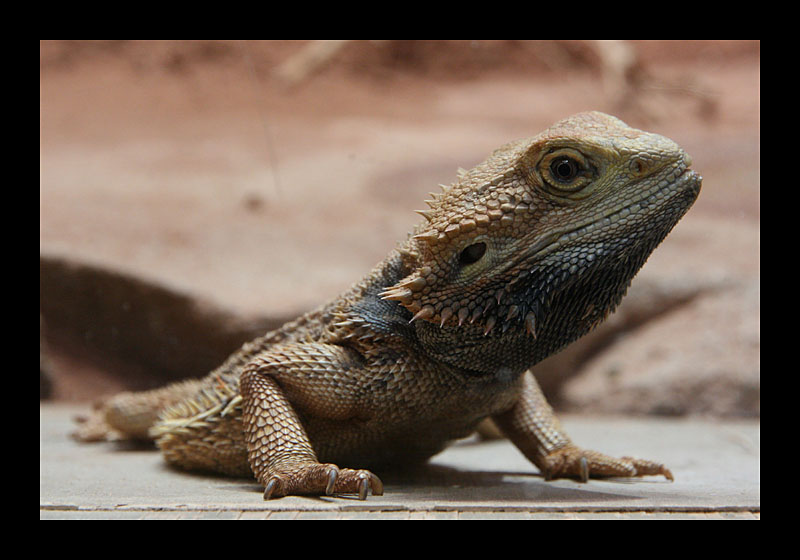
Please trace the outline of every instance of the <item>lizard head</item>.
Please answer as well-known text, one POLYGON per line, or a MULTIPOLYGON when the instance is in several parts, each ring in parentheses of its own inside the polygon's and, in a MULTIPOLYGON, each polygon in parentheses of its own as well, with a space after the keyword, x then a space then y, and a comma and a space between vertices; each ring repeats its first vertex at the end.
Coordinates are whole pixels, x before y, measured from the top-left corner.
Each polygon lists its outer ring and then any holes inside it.
POLYGON ((615 117, 595 112, 579 114, 557 123, 536 137, 506 144, 470 171, 460 171, 456 182, 428 201, 431 210, 419 211, 427 220, 418 226, 401 250, 411 273, 381 293, 383 299, 396 300, 413 314, 412 322, 421 320, 443 326, 480 325, 484 335, 517 326, 535 337, 547 324, 550 315, 597 324, 618 304, 631 279, 655 248, 691 205, 699 193, 701 177, 689 169, 691 158, 676 144, 665 137, 633 129, 615 117))

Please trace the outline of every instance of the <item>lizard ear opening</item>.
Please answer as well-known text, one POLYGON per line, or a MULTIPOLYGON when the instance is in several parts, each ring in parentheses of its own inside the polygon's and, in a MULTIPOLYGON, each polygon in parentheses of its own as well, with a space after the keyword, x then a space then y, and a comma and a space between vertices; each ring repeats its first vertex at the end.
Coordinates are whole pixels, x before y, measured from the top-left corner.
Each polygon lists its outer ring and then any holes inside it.
POLYGON ((479 242, 468 246, 464 249, 463 249, 459 255, 459 262, 462 266, 472 264, 480 260, 486 252, 487 246, 485 242, 479 242))

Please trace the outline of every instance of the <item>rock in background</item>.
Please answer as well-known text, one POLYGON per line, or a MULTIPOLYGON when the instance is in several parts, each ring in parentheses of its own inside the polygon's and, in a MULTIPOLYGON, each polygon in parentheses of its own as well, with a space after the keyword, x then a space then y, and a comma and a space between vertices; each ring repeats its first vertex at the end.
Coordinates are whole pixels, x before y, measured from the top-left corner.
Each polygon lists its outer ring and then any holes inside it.
POLYGON ((598 330, 535 368, 536 374, 558 408, 576 411, 680 415, 757 416, 760 412, 760 50, 759 42, 648 42, 390 41, 319 44, 303 42, 170 41, 76 42, 52 41, 40 43, 40 395, 55 399, 87 400, 125 388, 146 389, 183 376, 201 376, 246 340, 335 296, 376 264, 419 218, 413 212, 438 184, 454 181, 456 168, 474 166, 499 144, 536 133, 556 120, 577 111, 595 109, 615 114, 632 125, 668 135, 687 149, 705 180, 699 200, 641 271, 619 310, 598 330))

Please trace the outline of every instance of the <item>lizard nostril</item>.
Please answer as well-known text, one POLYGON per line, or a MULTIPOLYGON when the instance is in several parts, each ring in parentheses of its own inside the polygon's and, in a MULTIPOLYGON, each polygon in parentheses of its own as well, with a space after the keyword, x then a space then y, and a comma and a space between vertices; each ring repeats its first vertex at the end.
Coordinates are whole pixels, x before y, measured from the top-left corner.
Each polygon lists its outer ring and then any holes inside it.
POLYGON ((640 158, 634 158, 630 165, 630 169, 633 174, 638 176, 643 174, 646 170, 647 166, 640 158))

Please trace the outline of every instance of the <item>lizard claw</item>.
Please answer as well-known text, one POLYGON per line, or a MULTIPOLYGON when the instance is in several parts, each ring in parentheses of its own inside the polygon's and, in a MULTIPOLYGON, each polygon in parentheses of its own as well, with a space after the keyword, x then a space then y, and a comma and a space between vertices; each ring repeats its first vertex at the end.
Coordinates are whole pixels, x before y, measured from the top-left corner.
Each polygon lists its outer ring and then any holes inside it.
POLYGON ((267 483, 265 489, 263 496, 264 500, 268 500, 272 499, 276 488, 278 485, 278 478, 273 476, 267 483))
POLYGON ((370 476, 370 482, 372 489, 373 496, 382 496, 384 492, 383 484, 381 480, 380 480, 378 476, 368 471, 370 476))
POLYGON ((369 477, 360 474, 359 490, 358 495, 359 500, 366 500, 367 494, 369 487, 369 477))
POLYGON ((363 470, 358 472, 358 496, 359 500, 365 500, 369 489, 371 488, 373 495, 383 495, 383 485, 381 480, 374 474, 369 471, 363 470))
POLYGON ((339 472, 339 468, 332 464, 328 472, 328 480, 325 491, 326 495, 332 495, 333 493, 335 484, 338 478, 339 472))
POLYGON ((579 474, 581 482, 588 482, 589 478, 589 464, 587 459, 584 455, 580 460, 580 474, 579 474))

